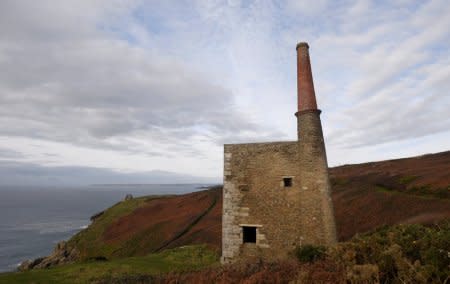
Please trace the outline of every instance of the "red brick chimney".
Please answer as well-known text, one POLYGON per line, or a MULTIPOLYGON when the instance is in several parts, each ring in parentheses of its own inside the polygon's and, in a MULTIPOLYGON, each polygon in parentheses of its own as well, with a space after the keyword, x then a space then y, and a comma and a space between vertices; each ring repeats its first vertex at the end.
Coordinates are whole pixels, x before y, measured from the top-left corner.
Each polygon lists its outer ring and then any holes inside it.
POLYGON ((317 110, 317 106, 315 94, 312 74, 309 53, 309 45, 305 42, 301 42, 296 45, 297 55, 297 76, 298 98, 298 113, 308 110, 317 110))

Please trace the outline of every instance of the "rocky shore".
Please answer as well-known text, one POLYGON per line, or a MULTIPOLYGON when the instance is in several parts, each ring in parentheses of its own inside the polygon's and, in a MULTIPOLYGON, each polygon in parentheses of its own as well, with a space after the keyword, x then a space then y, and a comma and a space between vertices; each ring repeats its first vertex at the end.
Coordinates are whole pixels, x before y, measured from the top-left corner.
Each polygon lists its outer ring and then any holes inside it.
POLYGON ((33 269, 46 268, 52 267, 58 265, 72 263, 77 260, 79 256, 79 251, 75 248, 69 248, 66 241, 60 241, 56 246, 53 252, 50 256, 45 257, 41 257, 33 260, 27 260, 21 263, 17 270, 24 271, 33 269))

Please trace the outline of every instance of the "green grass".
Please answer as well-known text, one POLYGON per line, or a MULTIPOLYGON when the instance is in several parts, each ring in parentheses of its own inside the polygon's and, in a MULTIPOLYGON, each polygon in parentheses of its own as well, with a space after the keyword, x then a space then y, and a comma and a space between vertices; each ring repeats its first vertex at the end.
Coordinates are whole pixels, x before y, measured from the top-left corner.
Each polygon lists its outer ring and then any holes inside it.
POLYGON ((379 184, 376 184, 375 186, 377 191, 384 192, 395 193, 399 193, 397 192, 396 192, 392 189, 379 184))
POLYGON ((402 184, 406 185, 410 183, 418 178, 418 176, 403 176, 399 179, 399 183, 402 184))
POLYGON ((142 197, 120 202, 109 208, 86 229, 77 234, 68 241, 68 247, 76 247, 80 252, 81 260, 87 260, 92 258, 101 257, 109 259, 113 257, 114 252, 120 248, 122 244, 106 244, 102 238, 104 232, 108 226, 121 217, 128 215, 138 208, 144 205, 147 201, 158 198, 162 198, 159 196, 154 196, 150 197, 142 197))
POLYGON ((428 199, 440 199, 442 200, 450 198, 450 189, 441 188, 433 189, 428 185, 417 187, 413 187, 402 191, 387 187, 381 184, 375 184, 375 189, 379 192, 383 192, 391 194, 414 196, 419 198, 428 199))
POLYGON ((450 189, 448 188, 432 188, 428 185, 423 186, 413 187, 407 190, 407 192, 413 194, 418 195, 429 196, 442 199, 449 199, 450 197, 450 189))
POLYGON ((133 257, 97 262, 88 262, 78 263, 47 269, 32 270, 24 272, 0 273, 0 283, 88 283, 99 280, 106 281, 111 278, 117 278, 128 275, 156 275, 169 272, 191 271, 214 265, 218 265, 218 254, 205 246, 187 246, 169 250, 141 257, 133 257))

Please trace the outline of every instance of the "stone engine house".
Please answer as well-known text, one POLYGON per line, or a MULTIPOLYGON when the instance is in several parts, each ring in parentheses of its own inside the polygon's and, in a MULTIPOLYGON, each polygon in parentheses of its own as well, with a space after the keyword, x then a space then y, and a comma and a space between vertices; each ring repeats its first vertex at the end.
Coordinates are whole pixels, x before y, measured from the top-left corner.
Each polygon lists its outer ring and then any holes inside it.
POLYGON ((321 112, 317 107, 311 69, 308 44, 303 42, 296 45, 297 59, 298 109, 296 114, 298 126, 298 140, 290 142, 279 142, 236 144, 224 144, 224 173, 222 235, 222 263, 230 263, 247 257, 256 256, 268 259, 276 259, 285 257, 298 245, 312 244, 330 245, 336 242, 336 233, 326 154, 320 117, 321 112))

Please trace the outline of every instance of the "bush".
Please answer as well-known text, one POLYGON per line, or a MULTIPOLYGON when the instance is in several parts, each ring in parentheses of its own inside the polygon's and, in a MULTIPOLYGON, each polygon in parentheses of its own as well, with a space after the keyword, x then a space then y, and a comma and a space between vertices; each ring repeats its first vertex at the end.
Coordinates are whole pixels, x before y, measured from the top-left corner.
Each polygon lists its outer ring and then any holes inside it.
POLYGON ((448 249, 450 246, 450 222, 443 222, 438 226, 428 227, 416 224, 410 225, 400 225, 389 227, 387 226, 380 228, 373 232, 357 236, 350 241, 338 244, 330 253, 330 257, 343 264, 346 268, 350 269, 355 266, 373 264, 378 266, 381 283, 441 283, 445 282, 450 274, 450 252, 448 249))
POLYGON ((325 247, 321 246, 308 245, 304 245, 304 246, 297 247, 295 250, 295 255, 299 261, 304 262, 313 262, 317 260, 322 259, 324 258, 326 250, 325 247))

